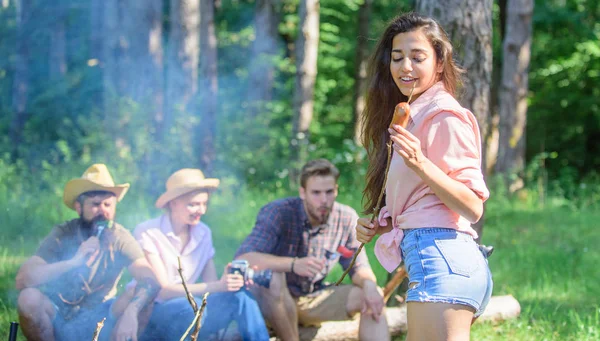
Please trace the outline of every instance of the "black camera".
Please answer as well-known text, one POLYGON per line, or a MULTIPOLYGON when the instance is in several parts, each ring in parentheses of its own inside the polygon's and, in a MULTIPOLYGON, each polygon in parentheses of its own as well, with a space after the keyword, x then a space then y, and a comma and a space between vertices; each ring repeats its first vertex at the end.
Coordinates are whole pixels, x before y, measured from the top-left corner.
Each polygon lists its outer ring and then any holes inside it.
POLYGON ((272 275, 272 270, 268 269, 260 271, 254 271, 249 265, 248 261, 244 260, 233 260, 229 269, 229 274, 241 274, 245 281, 250 280, 257 284, 266 288, 269 288, 272 275))

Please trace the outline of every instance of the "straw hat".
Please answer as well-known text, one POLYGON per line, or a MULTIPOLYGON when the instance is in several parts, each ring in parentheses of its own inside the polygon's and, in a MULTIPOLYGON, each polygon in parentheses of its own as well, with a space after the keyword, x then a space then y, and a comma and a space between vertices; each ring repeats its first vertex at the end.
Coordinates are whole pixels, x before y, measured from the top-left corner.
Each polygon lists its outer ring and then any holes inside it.
POLYGON ((156 208, 164 208, 168 202, 178 197, 199 189, 212 190, 216 189, 219 186, 220 180, 215 178, 206 178, 201 170, 197 169, 191 169, 187 168, 179 170, 171 175, 166 182, 166 192, 161 195, 157 200, 155 204, 156 208))
POLYGON ((128 183, 117 185, 116 186, 107 168, 104 164, 94 164, 87 169, 83 174, 81 178, 71 179, 65 186, 63 196, 63 200, 66 206, 74 210, 74 205, 75 201, 81 194, 92 191, 105 191, 114 193, 118 202, 123 198, 130 186, 130 184, 128 183))

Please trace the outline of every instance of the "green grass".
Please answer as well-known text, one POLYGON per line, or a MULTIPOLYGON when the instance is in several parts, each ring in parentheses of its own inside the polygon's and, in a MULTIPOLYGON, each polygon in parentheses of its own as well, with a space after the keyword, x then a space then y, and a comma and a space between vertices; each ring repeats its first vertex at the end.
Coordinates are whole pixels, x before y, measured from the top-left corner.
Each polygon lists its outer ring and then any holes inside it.
MULTIPOLYGON (((490 261, 495 283, 494 295, 512 294, 520 303, 523 311, 518 319, 496 323, 478 323, 473 328, 472 340, 600 340, 600 276, 597 266, 600 262, 600 255, 597 251, 600 243, 600 234, 597 230, 600 214, 599 210, 585 209, 574 209, 567 205, 550 203, 544 209, 528 203, 513 203, 506 201, 491 201, 487 208, 483 243, 496 246, 490 261)), ((264 203, 290 193, 283 190, 259 193, 242 190, 235 192, 225 190, 212 198, 210 210, 204 220, 212 227, 215 247, 217 251, 216 262, 220 270, 231 259, 240 242, 252 227, 257 212, 264 203)), ((17 319, 15 304, 17 293, 14 287, 14 277, 20 263, 35 250, 40 239, 56 221, 48 221, 46 226, 41 226, 37 231, 28 226, 26 239, 21 233, 22 226, 4 225, 5 232, 0 239, 0 334, 7 335, 10 322, 17 319)), ((119 217, 130 229, 138 222, 157 215, 161 212, 152 208, 152 200, 130 196, 119 207, 119 217)), ((384 285, 386 273, 372 255, 372 249, 368 245, 367 249, 380 284, 384 285)), ((341 192, 340 201, 358 207, 360 198, 341 192)), ((337 278, 342 271, 338 266, 329 278, 337 278)), ((34 219, 38 226, 44 220, 43 216, 34 219)), ((70 213, 65 212, 67 220, 70 213)))

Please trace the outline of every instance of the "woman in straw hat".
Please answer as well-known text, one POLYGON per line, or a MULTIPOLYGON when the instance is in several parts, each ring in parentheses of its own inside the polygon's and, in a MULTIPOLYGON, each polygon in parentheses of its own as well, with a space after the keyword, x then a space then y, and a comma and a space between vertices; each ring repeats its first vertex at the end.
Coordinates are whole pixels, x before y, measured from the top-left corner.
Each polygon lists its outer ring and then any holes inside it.
POLYGON ((180 259, 186 284, 190 292, 198 299, 206 292, 210 292, 199 339, 205 339, 209 336, 228 326, 234 319, 244 340, 268 340, 269 336, 257 303, 248 291, 243 288, 245 283, 243 277, 237 274, 229 274, 226 267, 223 277, 218 278, 213 259, 215 252, 212 242, 211 229, 200 220, 207 210, 209 196, 219 185, 219 179, 206 178, 199 169, 181 169, 170 176, 166 183, 166 192, 161 195, 156 202, 156 207, 165 209, 165 213, 159 217, 142 223, 136 227, 134 234, 156 274, 162 288, 159 293, 147 330, 140 340, 172 340, 181 337, 192 321, 194 314, 188 303, 178 270, 178 258, 180 259))

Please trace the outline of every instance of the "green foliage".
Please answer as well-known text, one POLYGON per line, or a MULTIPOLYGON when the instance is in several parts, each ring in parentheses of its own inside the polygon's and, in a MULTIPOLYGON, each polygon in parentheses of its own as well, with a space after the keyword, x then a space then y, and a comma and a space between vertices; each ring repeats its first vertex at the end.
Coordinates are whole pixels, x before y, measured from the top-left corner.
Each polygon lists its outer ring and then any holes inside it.
POLYGON ((542 152, 556 152, 558 157, 547 160, 548 178, 579 182, 592 170, 597 169, 600 165, 600 151, 597 140, 600 136, 600 111, 598 99, 600 95, 600 57, 600 2, 595 0, 537 1, 534 16, 534 37, 532 41, 532 54, 530 72, 530 105, 528 110, 527 151, 529 159, 542 152))

